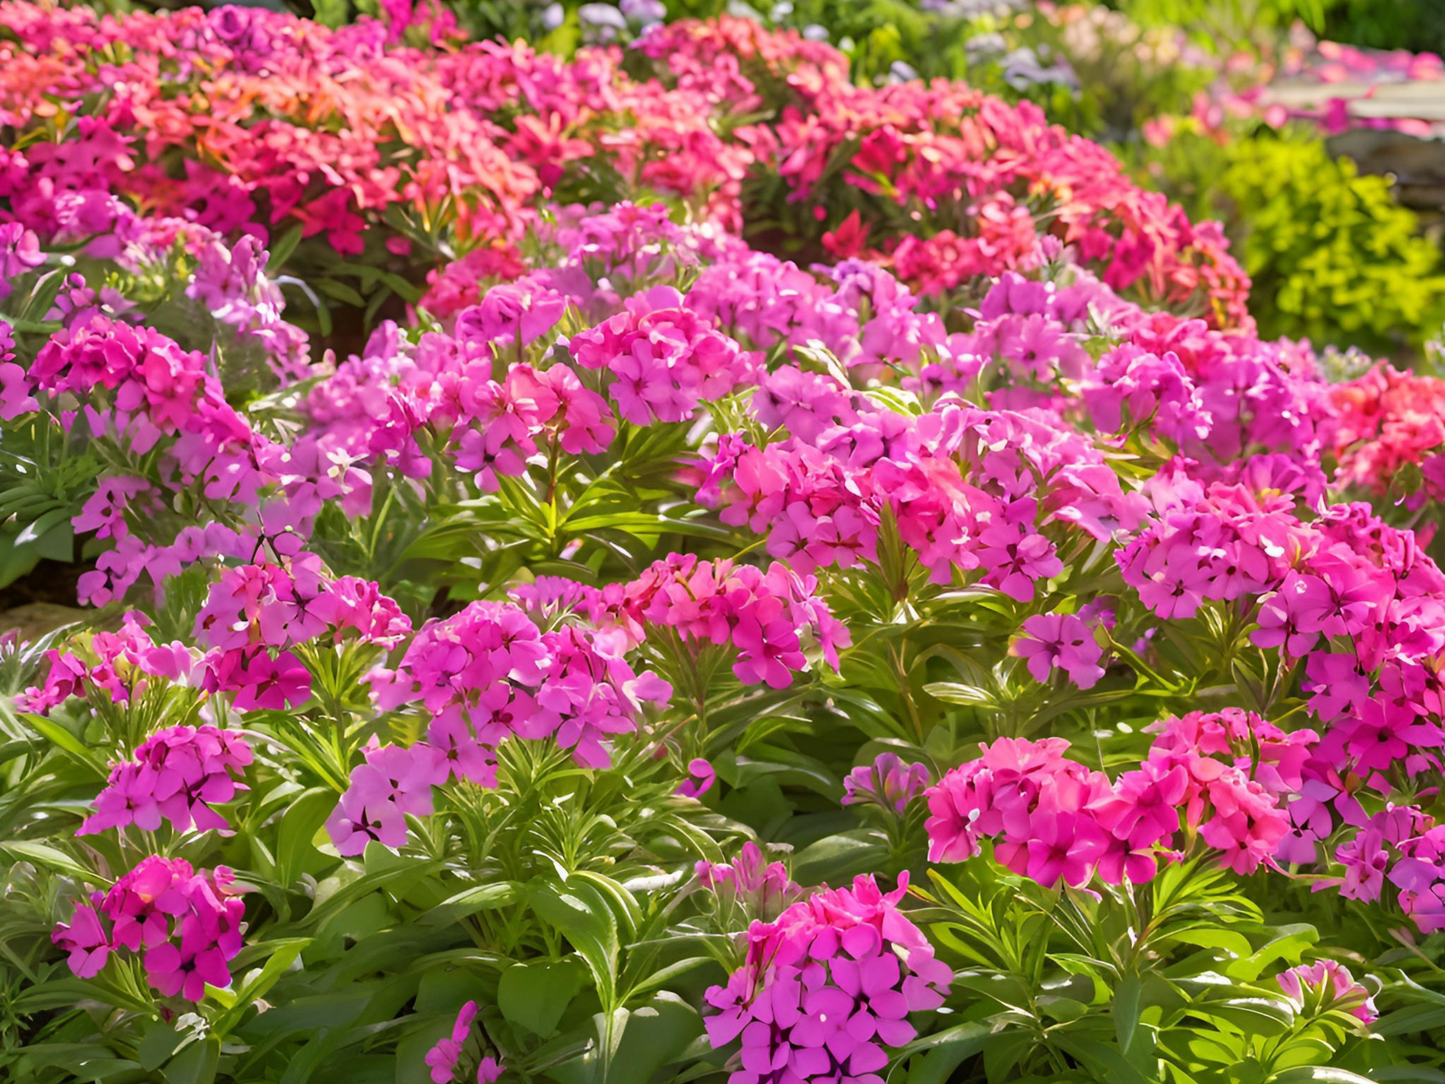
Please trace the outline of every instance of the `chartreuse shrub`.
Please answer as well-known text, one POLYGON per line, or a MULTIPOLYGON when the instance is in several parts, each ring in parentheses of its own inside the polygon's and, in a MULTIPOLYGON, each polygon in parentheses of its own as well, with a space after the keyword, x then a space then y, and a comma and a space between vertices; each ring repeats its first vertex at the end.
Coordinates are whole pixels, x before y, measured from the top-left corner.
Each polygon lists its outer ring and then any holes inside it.
POLYGON ((112 19, 9 3, 1 74, 9 113, 0 183, 0 509, 24 559, 77 560, 81 621, 0 644, 0 1072, 36 1084, 426 1084, 871 1084, 939 1081, 1283 1084, 1437 1080, 1445 1066, 1445 828, 1440 817, 1445 575, 1361 475, 1409 472, 1417 397, 1373 376, 1332 386, 1308 345, 1256 336, 1216 232, 1133 186, 1102 149, 962 87, 853 88, 834 52, 734 22, 675 26, 651 42, 668 78, 622 80, 610 53, 559 61, 500 46, 457 51, 398 45, 366 19, 339 31, 245 8, 112 19), (798 203, 835 258, 805 266, 750 246, 740 232, 811 240, 743 212, 798 203))
POLYGON ((1319 137, 1298 133, 1262 133, 1221 143, 1190 131, 1186 124, 1163 148, 1146 153, 1146 173, 1195 213, 1221 217, 1234 243, 1232 248, 1252 280, 1253 311, 1263 334, 1305 337, 1318 344, 1352 345, 1375 350, 1402 343, 1417 347, 1438 331, 1445 316, 1445 277, 1438 242, 1422 234, 1417 216, 1394 200, 1387 178, 1360 174, 1352 160, 1332 157, 1319 137))

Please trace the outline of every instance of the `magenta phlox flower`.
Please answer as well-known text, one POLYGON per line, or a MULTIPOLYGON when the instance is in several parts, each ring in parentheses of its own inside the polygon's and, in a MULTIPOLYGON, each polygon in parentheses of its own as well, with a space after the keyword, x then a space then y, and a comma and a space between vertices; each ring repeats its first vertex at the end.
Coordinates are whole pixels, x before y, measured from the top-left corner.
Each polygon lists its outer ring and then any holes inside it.
POLYGON ((718 1049, 740 1039, 737 1064, 745 1079, 818 1079, 879 1084, 891 1050, 907 1044, 918 1034, 909 1014, 940 1007, 953 977, 950 969, 937 961, 921 931, 896 907, 907 887, 906 873, 895 891, 883 894, 872 877, 858 877, 850 889, 823 891, 792 905, 772 923, 754 922, 749 931, 746 961, 723 986, 710 987, 704 1000, 717 1011, 704 1019, 711 1044, 718 1049))
POLYGON ((1301 1012, 1325 1010, 1336 1010, 1350 1013, 1366 1026, 1379 1018, 1369 989, 1356 981, 1345 966, 1331 960, 1320 960, 1310 965, 1301 965, 1279 973, 1277 980, 1282 990, 1301 1012))
POLYGON ((207 725, 198 727, 178 726, 157 733, 138 746, 133 760, 113 764, 106 788, 96 797, 95 813, 84 821, 76 834, 83 835, 133 825, 146 831, 155 831, 167 820, 177 832, 214 830, 229 831, 229 824, 211 807, 233 800, 238 790, 248 789, 238 781, 253 758, 249 744, 241 734, 207 725))
POLYGON ((693 758, 687 765, 688 778, 676 788, 675 793, 692 798, 700 798, 711 789, 716 780, 716 771, 706 758, 693 758))
POLYGON ((1091 689, 1104 674, 1104 668, 1099 665, 1104 653, 1088 624, 1075 614, 1034 614, 1024 620, 1021 627, 1024 635, 1013 643, 1011 650, 1016 656, 1026 659, 1029 671, 1036 681, 1047 683, 1054 667, 1063 670, 1070 680, 1082 690, 1091 689))
POLYGON ((424 1059, 425 1064, 430 1067, 430 1075, 434 1084, 452 1084, 463 1048, 469 1036, 473 1023, 479 1012, 479 1007, 475 1001, 468 1001, 460 1008, 449 1037, 443 1037, 429 1050, 424 1059))
POLYGON ((206 985, 224 988, 232 983, 228 963, 241 951, 244 904, 237 896, 232 872, 224 866, 211 871, 196 871, 184 860, 150 856, 116 881, 106 893, 94 893, 89 904, 79 905, 71 924, 57 926, 51 938, 70 952, 69 966, 78 977, 89 978, 101 972, 110 954, 124 950, 140 954, 148 983, 163 996, 180 996, 195 1003, 203 1000, 206 985))
POLYGON ((558 322, 566 308, 567 298, 554 291, 518 282, 494 286, 484 294, 479 305, 464 310, 456 316, 456 336, 462 342, 493 343, 500 347, 529 345, 548 332, 558 322))
POLYGON ((842 804, 875 804, 899 814, 903 813, 914 799, 921 796, 932 782, 932 774, 925 763, 905 763, 897 754, 885 752, 878 755, 872 763, 854 768, 844 779, 844 794, 842 804))

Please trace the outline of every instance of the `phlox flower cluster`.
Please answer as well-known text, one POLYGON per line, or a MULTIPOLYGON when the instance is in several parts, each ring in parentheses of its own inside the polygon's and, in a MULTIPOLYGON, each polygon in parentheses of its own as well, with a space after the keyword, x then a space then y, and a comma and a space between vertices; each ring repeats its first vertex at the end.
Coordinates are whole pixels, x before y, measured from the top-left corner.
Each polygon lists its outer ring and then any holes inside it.
POLYGON ((236 710, 275 709, 302 704, 310 697, 311 673, 290 648, 314 640, 330 627, 337 642, 348 632, 359 642, 391 649, 412 632, 410 621, 374 583, 351 577, 330 581, 323 575, 319 558, 308 552, 282 564, 251 564, 222 568, 195 620, 195 638, 210 650, 199 663, 199 684, 207 693, 230 692, 236 710))
POLYGON ((1325 840, 1333 842, 1332 871, 1339 875, 1317 885, 1321 890, 1332 884, 1344 897, 1366 903, 1380 902, 1388 886, 1397 905, 1425 934, 1445 929, 1445 829, 1416 807, 1388 803, 1382 811, 1369 815, 1334 772, 1319 773, 1317 765, 1310 765, 1300 795, 1290 805, 1292 832, 1290 858, 1306 863, 1315 861, 1325 840))
POLYGON ((724 985, 708 989, 705 1000, 716 1012, 705 1019, 709 1039, 715 1049, 741 1041, 729 1084, 795 1084, 800 1081, 827 1081, 839 1084, 881 1084, 889 1050, 908 1044, 918 1033, 908 1016, 942 1006, 953 978, 951 970, 937 959, 922 932, 897 908, 907 889, 906 873, 895 890, 884 894, 871 876, 859 876, 850 888, 821 891, 787 908, 774 923, 755 922, 748 932, 745 962, 724 985))
POLYGON ((1089 623, 1079 615, 1049 613, 1029 616, 1021 623, 1021 637, 1013 643, 1011 653, 1026 660, 1028 670, 1036 681, 1046 684, 1055 668, 1062 670, 1080 690, 1091 689, 1104 674, 1104 668, 1099 664, 1104 654, 1089 623))
POLYGON ((785 865, 780 861, 766 862, 763 851, 751 840, 741 847, 738 855, 731 863, 723 864, 701 860, 696 863, 695 876, 700 887, 715 896, 725 905, 739 904, 751 918, 767 922, 775 919, 802 894, 802 889, 790 879, 785 865))
POLYGON ((1438 632, 1445 602, 1445 576, 1419 548, 1414 534, 1385 525, 1365 504, 1326 506, 1308 522, 1297 514, 1300 475, 1246 472, 1238 485, 1171 480, 1156 519, 1118 554, 1125 581, 1138 589, 1140 600, 1160 617, 1190 617, 1203 605, 1218 601, 1246 607, 1257 625, 1249 636, 1258 647, 1275 650, 1302 671, 1310 708, 1323 727, 1317 754, 1326 770, 1354 771, 1372 788, 1388 795, 1395 772, 1409 777, 1436 765, 1434 750, 1442 743, 1437 718, 1440 692, 1433 662, 1445 647, 1438 632))
POLYGON ((223 866, 211 871, 196 871, 184 860, 151 855, 119 879, 106 893, 94 892, 89 902, 78 904, 71 922, 55 927, 51 939, 69 954, 68 966, 79 978, 92 978, 102 971, 111 955, 124 949, 140 957, 148 983, 162 995, 200 1002, 207 984, 224 989, 232 983, 228 964, 242 948, 244 904, 238 897, 232 872, 223 866))
POLYGON ((818 593, 817 579, 797 573, 778 561, 765 570, 727 560, 706 561, 689 554, 672 554, 629 583, 604 587, 591 605, 594 617, 605 625, 614 625, 629 644, 642 643, 648 626, 673 630, 694 647, 728 645, 737 652, 732 670, 740 682, 785 689, 808 664, 807 651, 815 647, 836 670, 839 649, 850 645, 848 632, 818 593))
POLYGON ((659 286, 628 300, 621 312, 593 328, 572 337, 568 348, 579 366, 607 371, 613 377, 607 391, 622 418, 636 425, 692 419, 699 403, 719 400, 750 379, 758 361, 741 351, 737 343, 713 328, 694 310, 684 307, 682 295, 673 287, 659 286))
POLYGON ((99 606, 122 596, 146 574, 160 591, 164 581, 200 559, 251 557, 263 543, 286 555, 300 550, 322 501, 338 494, 339 486, 323 473, 305 471, 306 448, 290 450, 256 433, 248 420, 227 402, 223 388, 204 354, 187 350, 161 333, 91 308, 67 323, 41 348, 22 381, 6 391, 24 392, 28 409, 50 408, 57 396, 76 396, 83 404, 77 418, 67 414, 66 427, 81 425, 94 437, 114 444, 118 458, 139 465, 158 452, 158 467, 139 476, 123 471, 105 474, 72 523, 76 531, 92 531, 114 544, 79 581, 81 599, 99 606), (190 523, 152 538, 166 504, 183 494, 234 514, 233 522, 190 523))
POLYGON ((1288 797, 1289 830, 1275 854, 1279 861, 1306 865, 1325 859, 1339 868, 1338 887, 1348 897, 1373 903, 1390 884, 1400 906, 1425 931, 1445 926, 1445 883, 1434 821, 1416 807, 1393 805, 1397 791, 1413 792, 1422 774, 1439 772, 1441 745, 1439 659, 1445 648, 1440 632, 1445 614, 1445 576, 1422 551, 1415 534, 1389 526, 1363 504, 1322 506, 1309 521, 1298 514, 1309 485, 1300 471, 1246 461, 1237 482, 1202 484, 1177 476, 1162 483, 1156 493, 1157 517, 1118 554, 1125 581, 1138 589, 1140 599, 1160 617, 1193 615, 1203 604, 1227 603, 1241 608, 1256 622, 1250 640, 1297 670, 1320 736, 1298 771, 1298 785, 1270 788, 1288 797), (1366 811, 1361 786, 1386 802, 1366 811))
MULTIPOLYGON (((361 356, 343 362, 334 377, 312 389, 305 404, 318 450, 327 457, 350 464, 384 464, 408 479, 425 479, 433 475, 435 455, 474 477, 481 492, 496 492, 500 476, 520 476, 540 448, 554 446, 569 455, 602 453, 616 436, 612 411, 601 396, 583 385, 571 367, 556 362, 541 370, 527 364, 512 364, 500 380, 493 379, 493 344, 511 335, 509 321, 521 319, 519 307, 511 316, 490 310, 486 301, 456 315, 456 335, 429 331, 412 344, 388 321, 373 334, 361 356)), ((369 477, 357 493, 359 506, 370 504, 369 477)))
POLYGON ((1374 1022, 1379 1016, 1368 988, 1356 981, 1345 966, 1332 960, 1321 960, 1309 965, 1301 965, 1279 973, 1277 979, 1279 986, 1301 1012, 1331 1010, 1348 1012, 1366 1025, 1374 1022))
POLYGON ((1406 482, 1410 472, 1418 471, 1417 482, 1403 493, 1404 505, 1415 511, 1427 501, 1445 500, 1445 380, 1401 371, 1381 363, 1357 379, 1331 387, 1331 450, 1338 460, 1337 482, 1369 495, 1381 495, 1406 482))
MULTIPOLYGON (((468 1001, 462 1006, 454 1022, 449 1036, 443 1037, 428 1051, 424 1058, 425 1064, 430 1067, 430 1077, 434 1084, 452 1084, 456 1079, 456 1074, 480 1008, 475 1001, 468 1001)), ((497 1057, 485 1056, 478 1063, 475 1080, 479 1084, 493 1084, 500 1079, 505 1067, 497 1057)))
POLYGON ((905 762, 896 754, 886 752, 878 755, 872 763, 855 767, 844 779, 844 796, 840 803, 844 805, 874 805, 901 815, 914 800, 922 796, 934 781, 927 764, 905 762))
POLYGON ((158 331, 96 315, 87 322, 61 330, 40 350, 28 372, 35 387, 55 397, 69 392, 85 398, 95 389, 103 389, 111 396, 111 409, 89 410, 87 419, 96 435, 111 435, 137 456, 150 451, 163 436, 189 435, 197 442, 213 441, 219 446, 230 437, 234 412, 226 403, 219 383, 209 376, 203 355, 185 350, 158 331))
POLYGON ((952 583, 958 571, 979 570, 975 581, 1022 602, 1033 599, 1037 584, 1063 572, 1057 541, 1043 530, 1053 522, 1057 533, 1077 529, 1100 540, 1138 524, 1145 507, 1138 495, 1123 493, 1117 477, 1090 442, 1064 426, 1010 411, 984 411, 950 401, 915 419, 875 409, 848 425, 831 426, 813 446, 793 437, 761 447, 734 440, 719 441, 717 452, 699 467, 709 477, 731 481, 700 489, 699 500, 720 503, 723 522, 747 526, 768 538, 768 551, 802 569, 876 561, 881 522, 890 515, 900 536, 937 583, 952 583))
POLYGON ((451 618, 424 625, 412 639, 395 668, 377 667, 369 677, 374 703, 384 712, 417 705, 430 716, 426 739, 408 746, 372 744, 365 752, 366 763, 356 768, 327 829, 341 854, 360 854, 372 839, 395 848, 407 841, 406 816, 429 816, 433 810, 433 788, 451 780, 496 787, 496 746, 508 738, 531 740, 553 739, 583 767, 604 768, 611 764, 608 743, 614 736, 636 730, 645 703, 667 704, 672 689, 651 671, 635 672, 623 656, 626 645, 616 633, 569 624, 543 632, 520 607, 507 603, 475 602, 451 618))
POLYGON ((105 787, 94 801, 95 812, 83 822, 76 835, 84 835, 132 825, 144 831, 156 831, 165 820, 176 832, 217 830, 226 832, 230 824, 211 807, 231 801, 239 790, 248 789, 238 781, 253 758, 250 746, 243 735, 207 724, 197 727, 184 725, 168 728, 151 736, 136 749, 133 759, 113 765, 105 787))
POLYGON ((1064 739, 1000 739, 982 748, 983 756, 949 772, 928 792, 930 861, 961 862, 979 853, 982 840, 993 839, 993 856, 1008 868, 1047 887, 1086 885, 1096 873, 1105 884, 1144 883, 1156 876, 1160 857, 1180 857, 1196 837, 1219 854, 1219 861, 1243 876, 1271 859, 1289 826, 1277 796, 1262 780, 1296 785, 1310 735, 1288 735, 1253 715, 1241 712, 1219 716, 1194 715, 1168 722, 1144 763, 1114 780, 1063 756, 1070 745, 1064 739), (1259 759, 1231 756, 1235 748, 1219 734, 1241 729, 1260 746, 1259 759))
POLYGON ((45 714, 72 697, 100 696, 110 703, 129 704, 157 680, 164 684, 183 683, 191 673, 195 662, 191 653, 182 643, 156 644, 146 629, 150 619, 133 610, 124 614, 120 630, 95 632, 66 649, 49 649, 45 655, 48 665, 43 685, 29 687, 16 699, 20 709, 45 714))

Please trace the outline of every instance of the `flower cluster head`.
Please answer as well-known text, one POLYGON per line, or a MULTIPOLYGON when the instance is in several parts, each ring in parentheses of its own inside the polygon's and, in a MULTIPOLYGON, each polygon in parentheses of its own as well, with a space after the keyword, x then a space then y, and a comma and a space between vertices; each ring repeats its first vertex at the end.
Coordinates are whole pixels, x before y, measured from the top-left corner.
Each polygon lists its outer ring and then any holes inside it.
POLYGON ((1191 376, 1175 353, 1167 351, 1161 357, 1132 344, 1125 344, 1102 357, 1097 372, 1097 382, 1087 384, 1083 391, 1083 400, 1097 429, 1106 434, 1127 432, 1142 428, 1177 445, 1206 440, 1212 428, 1213 420, 1191 376))
POLYGON ((1078 615, 1049 613, 1032 615, 1022 622, 1022 636, 1012 644, 1011 653, 1027 660, 1028 670, 1036 681, 1046 684, 1055 668, 1061 669, 1080 690, 1091 689, 1104 674, 1104 668, 1099 665, 1103 652, 1089 624, 1078 615))
POLYGON ((150 737, 136 749, 134 759, 113 765, 106 785, 94 803, 95 812, 82 823, 77 836, 133 825, 145 831, 156 831, 164 820, 177 832, 214 830, 226 832, 229 823, 211 807, 233 800, 238 790, 248 789, 238 781, 253 758, 251 749, 243 735, 207 724, 197 727, 185 725, 171 727, 150 737))
POLYGON ((926 764, 905 762, 896 754, 885 752, 878 755, 872 763, 855 767, 844 779, 845 794, 841 801, 843 805, 875 805, 902 815, 913 800, 923 795, 933 781, 931 772, 926 764))
POLYGON ((1301 1013, 1315 1014, 1325 1011, 1346 1011, 1367 1026, 1379 1017, 1369 989, 1355 980, 1346 967, 1332 960, 1321 960, 1309 965, 1301 965, 1279 973, 1277 979, 1280 987, 1301 1013))
MULTIPOLYGON (((395 670, 379 668, 370 676, 374 700, 385 711, 417 702, 432 715, 428 740, 444 751, 455 775, 469 778, 464 762, 467 751, 478 745, 492 749, 509 735, 534 740, 553 737, 586 767, 604 767, 609 761, 604 745, 610 736, 635 729, 645 703, 666 704, 672 690, 650 672, 636 673, 624 658, 625 641, 612 633, 569 623, 543 633, 522 608, 508 603, 477 602, 450 618, 424 626, 413 639, 395 670)), ((480 785, 492 785, 484 778, 471 778, 480 785)))
MULTIPOLYGON (((381 745, 374 737, 364 751, 365 762, 352 770, 348 787, 325 824, 327 832, 341 856, 361 855, 372 840, 394 849, 405 845, 408 835, 406 816, 430 816, 434 810, 432 789, 448 780, 449 764, 445 751, 421 741, 407 747, 393 744, 381 745)), ((490 749, 477 749, 475 770, 495 786, 495 760, 490 749)))
POLYGON ((750 379, 758 363, 734 341, 718 331, 694 309, 684 305, 682 295, 673 287, 659 286, 627 301, 624 310, 598 326, 573 336, 569 345, 574 358, 583 368, 607 371, 613 378, 608 391, 621 417, 636 425, 691 420, 699 403, 719 400, 750 379))
POLYGON ((897 908, 908 887, 906 872, 893 892, 882 893, 872 876, 858 876, 851 888, 820 891, 786 909, 774 923, 755 922, 749 930, 745 962, 724 985, 708 989, 705 1001, 718 1012, 704 1019, 709 1039, 715 1050, 742 1040, 730 1084, 753 1084, 810 1081, 856 1084, 881 1084, 889 1049, 906 1045, 918 1034, 909 1014, 941 1007, 953 978, 951 969, 937 960, 924 934, 897 908))
POLYGON ((1145 883, 1156 875, 1160 858, 1177 856, 1181 830, 1186 841, 1198 838, 1219 853, 1219 862, 1245 875, 1272 858, 1288 831, 1288 817, 1268 783, 1297 782, 1302 755, 1314 734, 1288 735, 1250 713, 1232 712, 1209 717, 1201 713, 1166 723, 1148 758, 1136 769, 1122 773, 1115 781, 1063 756, 1070 744, 1062 739, 1000 739, 982 748, 983 756, 949 772, 929 792, 930 819, 927 824, 931 861, 963 861, 979 853, 981 840, 992 837, 997 861, 1049 888, 1061 881, 1078 888, 1097 875, 1108 884, 1145 883), (1241 731, 1262 751, 1238 756, 1227 735, 1241 731))
POLYGON ((88 421, 96 435, 111 435, 139 455, 151 450, 163 436, 189 435, 195 440, 215 439, 224 442, 224 429, 239 420, 225 402, 221 386, 208 372, 204 355, 183 349, 159 331, 96 315, 89 320, 61 330, 41 348, 27 374, 35 387, 53 396, 71 393, 88 402, 94 393, 106 393, 101 406, 87 410, 88 421))
MULTIPOLYGON (((453 1084, 476 1018, 480 1009, 475 1001, 468 1001, 460 1008, 449 1037, 443 1037, 429 1050, 424 1059, 426 1065, 430 1067, 430 1077, 434 1084, 453 1084)), ((500 1078, 506 1067, 496 1058, 487 1055, 479 1061, 475 1079, 478 1084, 494 1084, 500 1078)))
MULTIPOLYGON (((1176 812, 1182 810, 1183 829, 1191 837, 1196 831, 1205 844, 1219 852, 1221 862, 1242 876, 1253 873, 1263 862, 1270 862, 1288 831, 1288 818, 1281 804, 1281 794, 1293 793, 1300 783, 1300 769, 1316 736, 1311 730, 1287 733, 1251 712, 1228 708, 1220 713, 1194 713, 1164 722, 1147 759, 1136 772, 1124 772, 1115 783, 1121 801, 1111 804, 1102 816, 1117 831, 1157 799, 1175 798, 1176 812)), ((1154 829, 1135 823, 1128 836, 1131 845, 1141 846, 1154 829)), ((1152 841, 1168 848, 1173 845, 1173 835, 1152 841)))
POLYGON ((1147 505, 1139 494, 1124 494, 1117 476, 1092 443, 1070 427, 1041 414, 980 410, 949 398, 918 418, 876 408, 856 412, 835 379, 832 398, 812 394, 819 389, 810 382, 806 409, 790 407, 789 424, 802 415, 817 432, 814 444, 793 436, 760 447, 732 439, 719 439, 715 455, 700 462, 700 502, 721 505, 720 519, 767 536, 769 552, 803 570, 876 561, 881 524, 891 517, 901 539, 937 585, 955 583, 961 573, 1020 602, 1032 601, 1038 585, 1064 571, 1057 540, 1076 530, 1102 541, 1137 525, 1147 505))
POLYGON ((205 646, 221 652, 259 645, 279 650, 314 639, 326 626, 326 620, 316 609, 324 590, 319 558, 308 554, 286 564, 253 564, 223 568, 210 587, 206 601, 195 618, 195 638, 205 646))
POLYGON ((726 903, 734 902, 742 905, 749 917, 771 922, 802 893, 802 889, 790 880, 786 867, 781 861, 766 863, 764 853, 755 842, 747 841, 731 864, 721 864, 700 860, 695 867, 696 878, 700 886, 726 903))
MULTIPOLYGON (((413 344, 394 323, 385 322, 371 335, 362 354, 343 363, 332 378, 310 389, 306 403, 317 447, 329 457, 351 464, 384 465, 408 478, 429 478, 438 458, 473 476, 480 492, 497 492, 502 477, 524 475, 530 459, 551 446, 569 455, 604 453, 616 434, 613 414, 605 399, 583 384, 572 367, 556 361, 543 369, 518 360, 495 378, 497 338, 536 330, 521 322, 514 333, 502 315, 481 304, 465 309, 456 316, 455 333, 426 332, 413 344)), ((355 488, 360 494, 370 487, 358 479, 355 488)))
POLYGON ((1406 507, 1417 510, 1430 500, 1445 500, 1445 379, 1402 371, 1381 362, 1356 379, 1330 388, 1329 447, 1338 460, 1337 481, 1362 493, 1381 497, 1395 488, 1406 507))
POLYGON ((931 816, 927 823, 931 862, 963 861, 979 853, 982 839, 996 837, 994 856, 1015 872, 1051 888, 1062 880, 1075 887, 1087 883, 1097 869, 1104 880, 1117 884, 1126 877, 1137 883, 1150 879, 1157 869, 1149 852, 1135 853, 1126 840, 1115 843, 1092 815, 1091 805, 1112 795, 1108 777, 1064 757, 1070 743, 1057 737, 1037 741, 1003 738, 981 748, 983 756, 947 773, 928 793, 931 816))
POLYGON ((385 712, 417 705, 430 716, 426 739, 407 746, 370 744, 327 827, 342 855, 361 854, 372 839, 394 848, 406 844, 406 815, 427 816, 433 811, 432 787, 453 781, 496 787, 496 747, 506 739, 554 740, 586 768, 610 766, 609 741, 618 734, 635 731, 646 703, 666 705, 672 689, 649 671, 635 672, 624 656, 625 640, 616 632, 568 624, 543 632, 521 607, 510 603, 474 602, 453 617, 425 624, 411 640, 395 669, 377 667, 368 675, 374 703, 385 712))
POLYGON ((78 904, 71 923, 56 926, 51 939, 69 953, 69 967, 79 978, 92 978, 103 969, 111 954, 123 949, 140 954, 149 985, 165 996, 181 996, 192 1002, 202 1001, 206 984, 223 988, 232 983, 228 964, 242 949, 244 903, 238 897, 232 872, 226 867, 197 872, 184 860, 151 855, 119 879, 106 893, 94 892, 89 902, 78 904))
POLYGON ((310 695, 311 674, 290 648, 313 641, 330 628, 337 643, 349 634, 357 642, 391 649, 411 632, 411 622, 374 582, 348 576, 332 581, 323 576, 319 557, 305 552, 283 562, 223 567, 195 621, 195 638, 211 649, 201 663, 201 686, 208 692, 232 692, 236 710, 275 709, 302 704, 310 695))
POLYGON ((98 695, 115 704, 126 704, 142 694, 155 680, 168 684, 183 683, 190 677, 195 662, 190 652, 182 643, 156 644, 146 630, 150 620, 136 611, 124 614, 120 629, 113 632, 96 632, 78 640, 67 649, 52 649, 46 652, 48 667, 43 685, 29 687, 17 700, 17 705, 24 710, 45 714, 70 698, 98 695))
POLYGON ((673 554, 630 583, 603 589, 593 607, 600 621, 614 623, 634 644, 646 639, 646 625, 674 630, 694 646, 729 645, 738 653, 732 669, 740 682, 784 689, 808 664, 807 651, 815 646, 834 669, 839 665, 838 649, 850 645, 849 634, 818 594, 816 578, 799 575, 778 561, 765 570, 727 560, 703 561, 694 555, 673 554))

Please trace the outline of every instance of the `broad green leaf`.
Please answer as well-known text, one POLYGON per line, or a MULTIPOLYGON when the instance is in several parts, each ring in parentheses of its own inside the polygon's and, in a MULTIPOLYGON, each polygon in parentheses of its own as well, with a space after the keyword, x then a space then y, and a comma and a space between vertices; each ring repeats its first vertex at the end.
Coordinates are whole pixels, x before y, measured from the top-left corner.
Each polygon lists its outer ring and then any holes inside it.
POLYGON ((247 1009, 266 994, 271 988, 295 962, 305 948, 311 944, 311 938, 300 938, 274 942, 262 942, 270 954, 265 964, 252 974, 248 975, 236 991, 234 1003, 217 1016, 212 1025, 211 1033, 222 1039, 239 1023, 247 1009))
POLYGON ((1110 1010, 1120 1050, 1127 1055, 1131 1047, 1134 1035, 1140 1020, 1142 984, 1137 974, 1131 972, 1123 977, 1115 990, 1110 1010))
POLYGON ((489 884, 472 886, 459 892, 433 907, 417 920, 421 925, 435 927, 450 925, 465 917, 482 910, 489 910, 510 905, 519 899, 520 893, 512 882, 503 881, 489 884))
POLYGON ((904 1062, 910 1054, 918 1054, 909 1064, 906 1084, 945 1084, 951 1074, 964 1060, 981 1052, 986 1044, 997 1032, 988 1024, 972 1022, 950 1028, 912 1043, 900 1054, 899 1061, 904 1062))
POLYGON ((616 1005, 616 980, 619 950, 616 923, 611 907, 594 886, 573 879, 566 884, 544 883, 534 890, 531 898, 536 913, 560 932, 583 959, 591 970, 605 1013, 616 1005))
POLYGON ((220 1039, 209 1037, 191 1043, 166 1065, 165 1076, 167 1084, 210 1084, 215 1080, 220 1056, 220 1039))
POLYGON ((26 724, 59 748, 92 766, 103 779, 105 772, 104 756, 94 749, 88 746, 58 723, 45 717, 28 713, 21 713, 17 716, 26 724))
POLYGON ((276 838, 275 858, 278 880, 283 887, 289 887, 319 853, 314 846, 314 838, 335 806, 339 798, 335 791, 319 787, 309 789, 289 802, 284 815, 280 818, 276 838))
POLYGON ((497 1005, 507 1019, 528 1029, 541 1038, 547 1038, 554 1034, 558 1023, 572 999, 587 984, 588 970, 582 963, 570 958, 565 960, 535 960, 517 964, 503 971, 498 982, 497 1005))
POLYGON ((89 884, 108 885, 113 882, 82 865, 75 859, 54 847, 31 841, 14 841, 0 844, 0 850, 19 860, 27 861, 70 876, 89 884))

